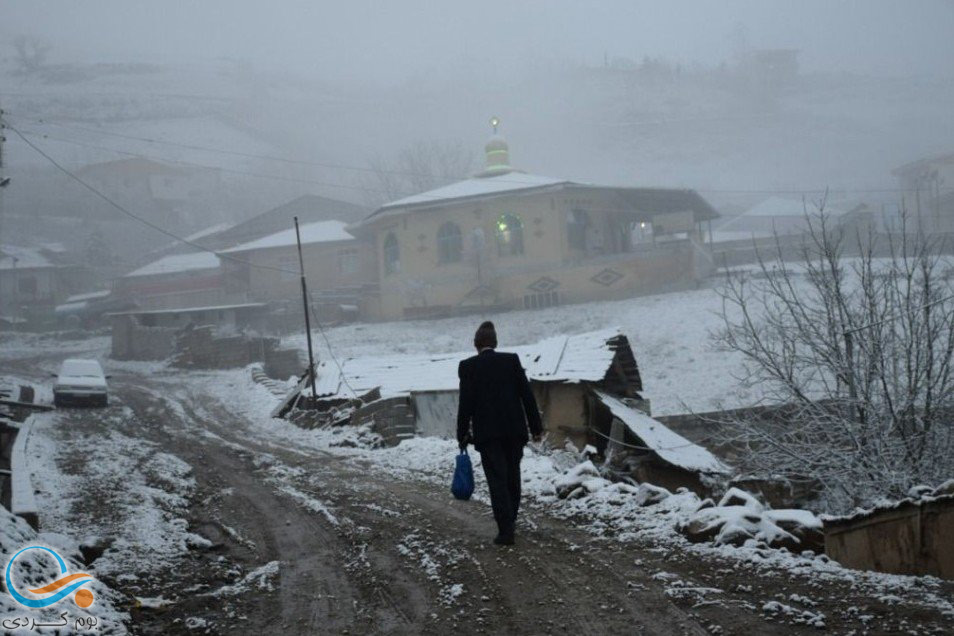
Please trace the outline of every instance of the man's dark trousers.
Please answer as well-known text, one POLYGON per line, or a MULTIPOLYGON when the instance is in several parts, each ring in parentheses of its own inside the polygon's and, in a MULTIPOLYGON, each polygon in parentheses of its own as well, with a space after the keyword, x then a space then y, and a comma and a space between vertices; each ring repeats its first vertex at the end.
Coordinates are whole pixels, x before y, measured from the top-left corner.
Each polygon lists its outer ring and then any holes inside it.
POLYGON ((490 492, 493 513, 500 536, 513 536, 521 495, 520 463, 523 455, 523 441, 499 439, 485 442, 480 449, 481 459, 490 492))

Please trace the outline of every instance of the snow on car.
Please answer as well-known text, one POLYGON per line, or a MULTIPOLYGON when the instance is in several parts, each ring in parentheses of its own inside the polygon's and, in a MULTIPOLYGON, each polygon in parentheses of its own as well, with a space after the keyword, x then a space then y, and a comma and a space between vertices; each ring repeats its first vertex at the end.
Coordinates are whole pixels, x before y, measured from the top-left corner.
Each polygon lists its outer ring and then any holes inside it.
POLYGON ((62 363, 53 388, 54 404, 58 407, 71 403, 84 402, 99 406, 107 406, 108 400, 107 379, 98 361, 85 359, 67 359, 62 363))

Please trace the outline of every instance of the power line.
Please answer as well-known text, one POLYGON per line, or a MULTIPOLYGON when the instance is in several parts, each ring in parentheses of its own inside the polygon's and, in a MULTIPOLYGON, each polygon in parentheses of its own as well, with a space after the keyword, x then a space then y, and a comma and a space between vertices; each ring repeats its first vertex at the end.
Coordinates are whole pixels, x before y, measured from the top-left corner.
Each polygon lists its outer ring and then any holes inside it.
POLYGON ((211 249, 167 230, 143 217, 131 211, 114 200, 62 165, 52 157, 32 142, 18 128, 7 123, 6 128, 12 130, 31 148, 67 176, 123 214, 173 239, 202 251, 212 253, 219 257, 251 267, 273 271, 298 274, 292 270, 249 262, 227 254, 218 253, 211 249))
POLYGON ((21 118, 35 124, 59 126, 68 130, 78 130, 108 136, 154 144, 166 145, 188 149, 234 156, 274 161, 285 163, 374 173, 381 172, 405 176, 431 176, 430 174, 405 171, 383 170, 368 167, 352 166, 327 162, 321 162, 270 155, 245 152, 199 145, 125 134, 72 124, 64 124, 41 119, 21 118))
MULTIPOLYGON (((260 269, 295 274, 301 274, 292 270, 253 263, 227 254, 217 253, 213 250, 196 243, 169 231, 130 211, 67 169, 45 152, 27 139, 17 128, 7 124, 7 128, 13 130, 24 142, 58 169, 85 188, 108 203, 119 211, 133 219, 182 243, 213 254, 217 256, 246 266, 260 269)), ((328 337, 316 315, 315 323, 326 344, 329 355, 338 367, 342 380, 356 398, 357 394, 348 382, 328 337)), ((314 302, 309 293, 309 298, 314 306, 314 302)))
MULTIPOLYGON (((360 186, 317 180, 251 172, 218 166, 168 158, 122 150, 110 147, 93 144, 33 131, 17 131, 20 136, 27 135, 113 153, 125 156, 138 158, 202 169, 216 170, 227 173, 253 177, 355 190, 367 193, 390 194, 386 191, 360 186)), ((818 194, 829 191, 827 188, 816 190, 694 190, 698 192, 705 192, 763 194, 818 194)), ((866 190, 843 190, 843 192, 903 192, 907 190, 895 189, 870 189, 866 190)), ((439 201, 447 198, 442 195, 431 195, 420 193, 415 196, 421 199, 439 201)), ((586 207, 589 212, 619 212, 617 208, 606 208, 586 207)), ((499 179, 495 180, 504 183, 512 183, 529 187, 525 181, 499 179)))
MULTIPOLYGON (((355 399, 359 399, 359 396, 348 380, 342 365, 334 354, 330 341, 325 331, 317 317, 317 310, 314 298, 309 289, 308 294, 309 304, 315 317, 315 323, 328 349, 330 356, 334 362, 339 372, 339 376, 341 380, 351 393, 355 399)), ((318 399, 316 394, 313 398, 318 399)))
MULTIPOLYGON (((200 151, 293 164, 363 172, 375 174, 382 173, 403 176, 413 176, 434 177, 431 173, 381 169, 328 162, 321 162, 290 158, 273 155, 259 154, 131 135, 71 124, 65 124, 53 121, 20 117, 24 120, 43 125, 54 125, 62 128, 82 131, 152 144, 158 144, 200 151)), ((882 194, 914 192, 915 188, 841 188, 822 187, 816 188, 766 189, 677 188, 673 189, 691 189, 701 193, 716 194, 784 194, 797 195, 822 193, 828 190, 854 194, 882 194)), ((311 183, 332 187, 356 189, 368 192, 387 193, 383 191, 356 186, 259 174, 220 168, 222 171, 253 176, 311 183)), ((50 136, 45 133, 33 133, 43 135, 49 138, 79 145, 85 145, 81 142, 50 136)), ((171 162, 200 167, 216 167, 182 161, 166 160, 171 162)), ((526 185, 523 181, 501 179, 497 178, 498 182, 526 185)), ((89 146, 96 148, 120 153, 127 152, 105 147, 89 146)), ((943 190, 954 190, 954 186, 939 188, 943 190)))
POLYGON ((29 135, 55 141, 108 152, 126 156, 151 160, 197 168, 210 169, 232 174, 290 182, 318 185, 328 187, 348 189, 381 194, 389 194, 384 191, 360 186, 279 175, 265 174, 182 160, 160 157, 93 144, 33 131, 25 130, 22 134, 29 135))

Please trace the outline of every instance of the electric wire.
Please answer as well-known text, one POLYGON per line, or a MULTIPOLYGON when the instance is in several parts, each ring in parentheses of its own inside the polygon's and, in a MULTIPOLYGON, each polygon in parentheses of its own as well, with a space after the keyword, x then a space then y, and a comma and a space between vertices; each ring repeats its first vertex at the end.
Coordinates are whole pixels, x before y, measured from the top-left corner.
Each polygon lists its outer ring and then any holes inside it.
MULTIPOLYGON (((19 119, 42 125, 50 125, 102 135, 159 145, 165 145, 206 152, 294 164, 371 173, 382 173, 403 176, 434 176, 429 173, 373 168, 329 162, 322 162, 284 157, 273 155, 250 153, 240 151, 125 134, 72 124, 65 124, 44 119, 34 119, 18 116, 19 119)), ((882 194, 916 192, 917 188, 838 188, 822 187, 818 188, 734 189, 706 188, 690 188, 697 192, 715 194, 817 194, 830 190, 854 194, 882 194)), ((385 193, 374 189, 329 182, 313 182, 322 185, 385 193)), ((68 143, 85 145, 81 142, 56 137, 43 133, 32 133, 68 143)), ((267 178, 283 178, 275 175, 265 175, 233 171, 239 174, 245 174, 267 178)), ((498 177, 497 181, 503 183, 509 182, 526 185, 524 181, 503 179, 498 177)), ((116 152, 128 152, 100 146, 87 145, 91 147, 116 152)), ((954 190, 954 186, 945 186, 938 189, 945 191, 954 190)), ((216 167, 186 162, 181 163, 203 167, 216 167)), ((227 172, 232 170, 222 168, 227 172)))
MULTIPOLYGON (((16 134, 29 146, 63 173, 125 215, 177 241, 223 258, 254 268, 300 275, 300 272, 283 268, 264 265, 234 257, 228 254, 218 253, 211 249, 196 243, 167 230, 132 212, 63 166, 52 157, 30 141, 14 126, 7 124, 5 125, 16 134)), ((315 325, 325 341, 330 356, 338 368, 345 383, 357 398, 357 395, 348 383, 331 343, 316 316, 315 325)))

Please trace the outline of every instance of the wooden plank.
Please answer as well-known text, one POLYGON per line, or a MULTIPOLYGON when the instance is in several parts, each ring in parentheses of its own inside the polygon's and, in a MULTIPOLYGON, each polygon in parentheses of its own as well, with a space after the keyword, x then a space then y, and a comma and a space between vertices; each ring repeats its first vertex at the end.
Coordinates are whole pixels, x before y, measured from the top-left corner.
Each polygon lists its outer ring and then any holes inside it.
POLYGON ((38 529, 38 508, 35 500, 27 456, 27 448, 32 427, 32 418, 28 418, 21 426, 13 447, 11 455, 11 512, 27 521, 34 529, 38 529))
POLYGON ((53 409, 55 407, 48 405, 44 405, 8 399, 0 399, 0 405, 24 408, 41 411, 48 411, 53 409))

